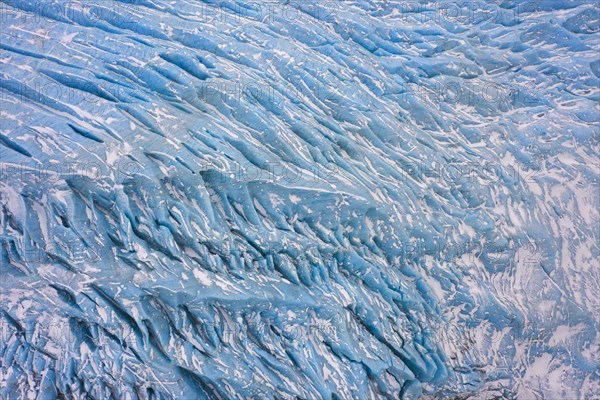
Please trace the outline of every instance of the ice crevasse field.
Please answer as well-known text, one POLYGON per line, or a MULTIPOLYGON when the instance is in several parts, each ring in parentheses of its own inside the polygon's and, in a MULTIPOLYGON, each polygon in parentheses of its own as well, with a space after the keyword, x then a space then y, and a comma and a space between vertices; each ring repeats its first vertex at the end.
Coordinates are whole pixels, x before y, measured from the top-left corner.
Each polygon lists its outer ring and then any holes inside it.
POLYGON ((245 2, 232 0, 1 0, 0 9, 0 395, 2 399, 596 399, 600 399, 600 188, 600 4, 596 1, 392 1, 378 0, 245 2))

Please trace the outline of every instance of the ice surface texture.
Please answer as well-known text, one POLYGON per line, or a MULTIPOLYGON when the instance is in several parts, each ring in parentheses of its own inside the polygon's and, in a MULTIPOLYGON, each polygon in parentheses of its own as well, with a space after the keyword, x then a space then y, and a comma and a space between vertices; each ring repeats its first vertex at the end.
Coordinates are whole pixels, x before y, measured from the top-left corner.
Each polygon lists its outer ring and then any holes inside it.
POLYGON ((0 202, 1 206, 0 397, 7 399, 313 399, 448 398, 591 399, 600 397, 598 320, 600 291, 598 207, 600 95, 600 13, 597 1, 403 2, 376 0, 251 2, 182 0, 78 1, 2 0, 0 41, 1 155, 0 202))

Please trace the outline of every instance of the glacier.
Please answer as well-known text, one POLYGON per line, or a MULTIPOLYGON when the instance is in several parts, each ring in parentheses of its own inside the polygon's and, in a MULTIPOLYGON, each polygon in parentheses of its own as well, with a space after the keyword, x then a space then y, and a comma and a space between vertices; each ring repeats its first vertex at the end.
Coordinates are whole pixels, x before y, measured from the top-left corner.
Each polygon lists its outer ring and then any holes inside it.
POLYGON ((0 399, 600 399, 600 146, 600 4, 596 1, 442 1, 346 0, 342 1, 132 0, 0 0, 0 241, 0 399))

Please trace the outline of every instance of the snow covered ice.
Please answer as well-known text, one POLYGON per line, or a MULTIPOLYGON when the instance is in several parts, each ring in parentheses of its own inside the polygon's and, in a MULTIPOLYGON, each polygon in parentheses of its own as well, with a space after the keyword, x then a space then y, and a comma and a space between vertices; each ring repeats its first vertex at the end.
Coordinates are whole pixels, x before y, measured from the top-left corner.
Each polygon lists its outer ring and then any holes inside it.
POLYGON ((5 399, 587 399, 600 399, 600 185, 600 4, 596 1, 393 1, 77 0, 0 0, 0 398, 5 399))

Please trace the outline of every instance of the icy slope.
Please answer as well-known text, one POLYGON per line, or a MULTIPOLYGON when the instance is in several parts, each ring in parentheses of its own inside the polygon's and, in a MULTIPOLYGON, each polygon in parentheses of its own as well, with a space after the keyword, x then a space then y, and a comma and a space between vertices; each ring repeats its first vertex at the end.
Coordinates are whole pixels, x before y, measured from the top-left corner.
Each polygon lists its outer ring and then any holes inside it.
POLYGON ((0 395, 9 399, 39 398, 150 399, 254 398, 361 399, 472 396, 477 398, 588 399, 600 397, 598 316, 600 291, 598 203, 600 106, 600 13, 597 1, 435 3, 379 1, 241 3, 230 1, 2 1, 0 45, 0 166, 2 260, 0 309, 0 395))

